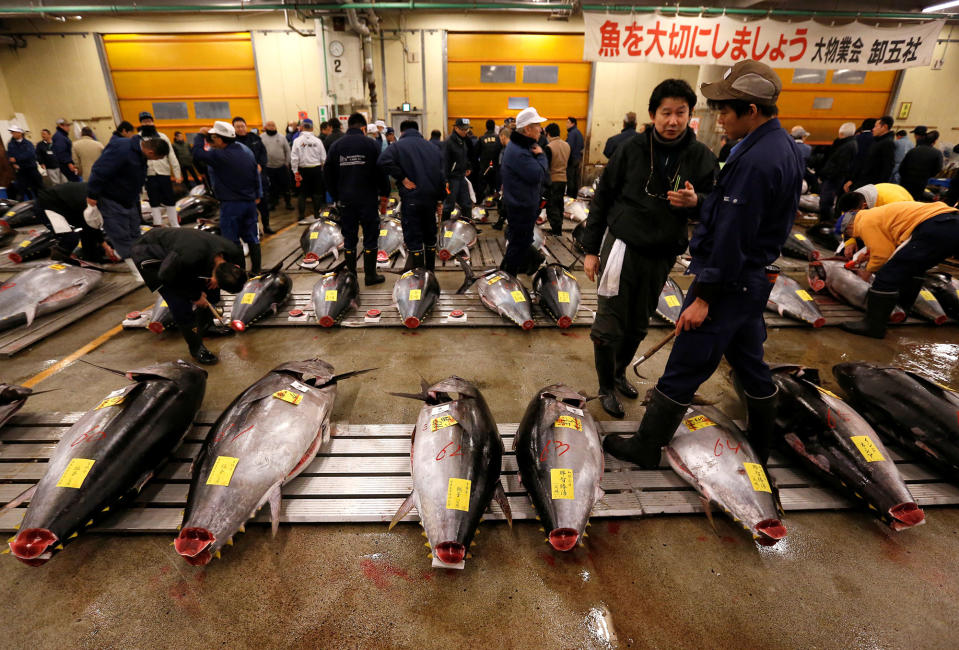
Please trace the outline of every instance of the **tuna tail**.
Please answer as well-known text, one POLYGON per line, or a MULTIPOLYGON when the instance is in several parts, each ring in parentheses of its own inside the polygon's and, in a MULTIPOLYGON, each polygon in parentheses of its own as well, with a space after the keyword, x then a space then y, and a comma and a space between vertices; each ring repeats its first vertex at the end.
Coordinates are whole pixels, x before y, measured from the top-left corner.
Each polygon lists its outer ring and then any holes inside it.
POLYGON ((410 512, 414 505, 414 494, 412 491, 409 496, 404 501, 394 515, 389 525, 388 530, 392 530, 394 526, 398 523, 410 512))
POLYGON ((511 530, 512 528, 512 521, 511 508, 502 484, 502 480, 500 478, 497 482, 493 497, 501 508, 511 530))
POLYGON ((471 266, 468 260, 462 257, 456 257, 457 262, 461 267, 464 273, 464 282, 456 292, 456 294, 463 294, 471 287, 475 280, 471 266))

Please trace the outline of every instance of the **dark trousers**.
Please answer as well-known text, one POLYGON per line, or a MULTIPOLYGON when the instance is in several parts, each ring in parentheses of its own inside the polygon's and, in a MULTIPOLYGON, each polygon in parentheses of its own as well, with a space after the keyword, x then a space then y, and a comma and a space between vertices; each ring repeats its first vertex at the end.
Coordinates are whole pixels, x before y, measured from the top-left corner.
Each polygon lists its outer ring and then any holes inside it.
POLYGON ((325 191, 323 183, 323 172, 320 166, 315 167, 299 168, 299 173, 302 179, 299 187, 298 204, 297 206, 299 218, 303 219, 305 215, 307 197, 312 197, 313 205, 314 217, 318 218, 320 206, 324 201, 325 196, 325 191))
POLYGON ((821 184, 820 201, 820 223, 830 224, 834 223, 834 208, 837 196, 842 189, 839 183, 829 180, 824 179, 821 184))
POLYGON ((61 163, 60 166, 60 170, 67 182, 78 182, 82 180, 81 177, 70 169, 69 164, 61 163))
POLYGON ((120 258, 129 258, 133 243, 141 236, 140 227, 142 219, 140 206, 137 202, 131 207, 126 207, 117 202, 102 196, 98 201, 98 206, 103 219, 103 230, 120 258))
POLYGON ((23 195, 24 201, 28 198, 36 198, 37 193, 43 188, 43 178, 35 164, 25 166, 21 166, 16 172, 16 180, 18 187, 23 195), (29 191, 29 197, 26 195, 29 191))
MULTIPOLYGON (((676 337, 663 375, 657 385, 658 390, 671 399, 680 403, 690 403, 697 389, 712 375, 724 356, 732 368, 746 393, 752 397, 763 398, 772 395, 775 390, 769 368, 763 359, 766 328, 763 316, 771 286, 764 275, 753 279, 748 286, 729 290, 710 303, 708 317, 699 328, 682 332, 676 337)), ((687 294, 683 308, 688 307, 695 299, 695 285, 687 294)))
POLYGON ((408 251, 421 251, 427 246, 435 246, 437 238, 436 203, 428 201, 424 202, 408 198, 403 198, 401 204, 401 220, 403 232, 404 242, 408 251))
MULTIPOLYGON (((474 191, 478 202, 482 202, 486 197, 494 192, 499 187, 498 174, 498 168, 494 165, 490 165, 489 161, 481 161, 478 171, 475 175, 474 186, 474 191)), ((474 175, 469 178, 474 179, 474 175)))
MULTIPOLYGON (((193 327, 195 320, 193 304, 190 299, 173 290, 162 287, 157 291, 165 300, 173 316, 175 322, 182 331, 183 329, 193 327)), ((218 303, 220 299, 220 289, 204 289, 208 302, 214 305, 218 303)))
POLYGON ((876 273, 872 286, 877 291, 891 292, 900 290, 914 277, 923 275, 925 271, 951 256, 959 256, 959 211, 936 216, 919 224, 913 231, 910 241, 896 252, 876 273))
POLYGON ((172 206, 175 204, 175 200, 172 183, 170 176, 156 175, 147 175, 145 185, 149 201, 151 207, 172 206))
POLYGON ((181 162, 181 171, 184 182, 190 182, 196 185, 200 184, 202 182, 198 173, 193 165, 183 165, 181 162))
POLYGON ((261 171, 261 178, 262 196, 257 206, 257 208, 264 230, 270 230, 270 217, 269 190, 269 178, 265 171, 261 171))
POLYGON ((566 186, 566 181, 555 181, 550 183, 548 191, 548 196, 546 208, 547 217, 552 233, 557 236, 562 235, 562 228, 564 205, 564 197, 566 186))
POLYGON ((363 244, 365 249, 372 250, 377 248, 380 225, 377 202, 368 205, 346 204, 341 205, 340 212, 340 225, 344 239, 344 248, 348 250, 356 250, 358 242, 358 230, 362 225, 363 233, 363 244))
POLYGON ((221 235, 225 238, 238 244, 243 241, 249 244, 259 243, 257 223, 257 213, 255 201, 222 201, 220 207, 220 223, 221 235))
POLYGON ((453 209, 458 205, 463 216, 467 218, 471 218, 473 204, 470 198, 468 189, 465 177, 451 178, 448 180, 449 192, 443 203, 443 220, 448 220, 453 209))
POLYGON ((580 185, 580 167, 582 159, 581 158, 575 159, 570 158, 568 162, 567 169, 567 195, 575 198, 577 196, 580 185))
MULTIPOLYGON (((104 240, 104 234, 100 229, 89 226, 80 213, 63 214, 55 212, 71 226, 73 230, 61 233, 56 233, 57 247, 68 254, 72 253, 79 243, 81 246, 80 257, 86 261, 97 262, 102 260, 104 256, 102 244, 104 240)), ((50 208, 45 205, 39 205, 41 218, 44 224, 53 232, 53 227, 46 213, 50 208)))
POLYGON ((502 269, 515 276, 522 270, 527 268, 529 251, 533 240, 533 231, 539 211, 539 206, 524 206, 507 204, 507 223, 509 228, 507 245, 501 266, 502 269))
POLYGON ((274 208, 278 203, 281 195, 288 206, 291 202, 289 169, 284 166, 275 168, 267 167, 266 174, 269 181, 269 191, 270 203, 274 208))

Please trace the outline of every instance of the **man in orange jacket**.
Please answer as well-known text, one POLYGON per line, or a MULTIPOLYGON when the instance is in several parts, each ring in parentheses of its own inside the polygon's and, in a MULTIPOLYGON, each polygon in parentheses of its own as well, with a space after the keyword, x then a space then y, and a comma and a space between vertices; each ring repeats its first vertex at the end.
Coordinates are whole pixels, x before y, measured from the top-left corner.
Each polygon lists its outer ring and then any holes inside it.
POLYGON ((889 316, 897 303, 908 312, 914 303, 923 284, 925 271, 949 257, 959 255, 959 211, 942 202, 928 203, 901 201, 875 208, 846 212, 842 218, 842 229, 847 238, 856 238, 846 247, 847 256, 851 256, 859 245, 868 247, 867 265, 861 272, 865 279, 873 272, 875 277, 868 294, 866 316, 863 320, 841 325, 845 331, 880 339, 884 337, 889 316))

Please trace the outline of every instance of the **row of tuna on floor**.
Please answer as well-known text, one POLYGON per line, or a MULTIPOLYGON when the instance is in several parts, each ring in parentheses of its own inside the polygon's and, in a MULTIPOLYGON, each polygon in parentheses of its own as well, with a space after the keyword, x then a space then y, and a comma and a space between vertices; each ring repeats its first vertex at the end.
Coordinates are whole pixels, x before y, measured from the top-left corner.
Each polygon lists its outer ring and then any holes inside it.
MULTIPOLYGON (((776 368, 773 378, 780 392, 776 442, 812 473, 858 501, 897 531, 923 523, 925 516, 902 479, 883 440, 900 444, 955 479, 959 468, 959 394, 916 373, 864 363, 842 363, 832 369, 851 404, 820 386, 817 371, 795 367, 776 368)), ((9 548, 18 559, 33 566, 42 565, 85 529, 112 515, 125 498, 137 493, 184 439, 204 398, 207 373, 195 365, 180 361, 117 373, 133 382, 106 395, 67 431, 52 453, 44 477, 3 509, 30 503, 9 548)), ((359 370, 336 375, 331 364, 315 359, 283 363, 242 392, 213 424, 192 466, 189 498, 174 549, 192 565, 208 564, 264 505, 269 505, 274 534, 279 522, 282 487, 308 466, 330 437, 330 418, 339 382, 370 370, 359 370)), ((434 567, 462 568, 482 517, 494 499, 510 523, 510 509, 500 478, 504 446, 488 404, 473 383, 455 376, 430 385, 424 380, 420 392, 391 394, 423 401, 411 438, 412 492, 392 519, 391 528, 415 507, 425 531, 434 567)), ((550 385, 531 399, 513 442, 522 481, 552 547, 565 552, 582 542, 592 509, 603 496, 604 457, 597 425, 586 408, 588 398, 566 385, 550 385)), ((669 465, 707 500, 725 511, 763 545, 773 545, 787 535, 775 483, 749 444, 747 434, 717 408, 692 405, 664 453, 669 465)), ((30 389, 4 385, 0 391, 0 427, 28 400, 30 389)))

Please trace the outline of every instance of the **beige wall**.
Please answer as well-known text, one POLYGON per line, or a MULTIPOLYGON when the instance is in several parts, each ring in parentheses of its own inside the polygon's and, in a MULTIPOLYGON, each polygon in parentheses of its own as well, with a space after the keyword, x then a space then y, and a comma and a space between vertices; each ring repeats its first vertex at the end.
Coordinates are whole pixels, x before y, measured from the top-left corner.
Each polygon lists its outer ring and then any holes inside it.
MULTIPOLYGON (((939 44, 936 48, 933 61, 942 58, 944 62, 941 69, 935 70, 930 67, 907 69, 904 74, 900 90, 892 108, 894 118, 897 113, 901 102, 912 102, 910 114, 906 120, 897 120, 897 125, 913 127, 920 124, 936 128, 940 133, 940 144, 959 144, 959 60, 959 42, 939 44)), ((940 34, 941 39, 951 38, 959 40, 959 29, 948 26, 940 34)))
POLYGON ((304 37, 292 32, 273 32, 263 33, 253 32, 254 47, 264 121, 275 120, 281 132, 288 121, 295 120, 299 110, 306 111, 311 118, 316 119, 319 105, 327 104, 323 65, 321 57, 320 46, 315 38, 304 37))

